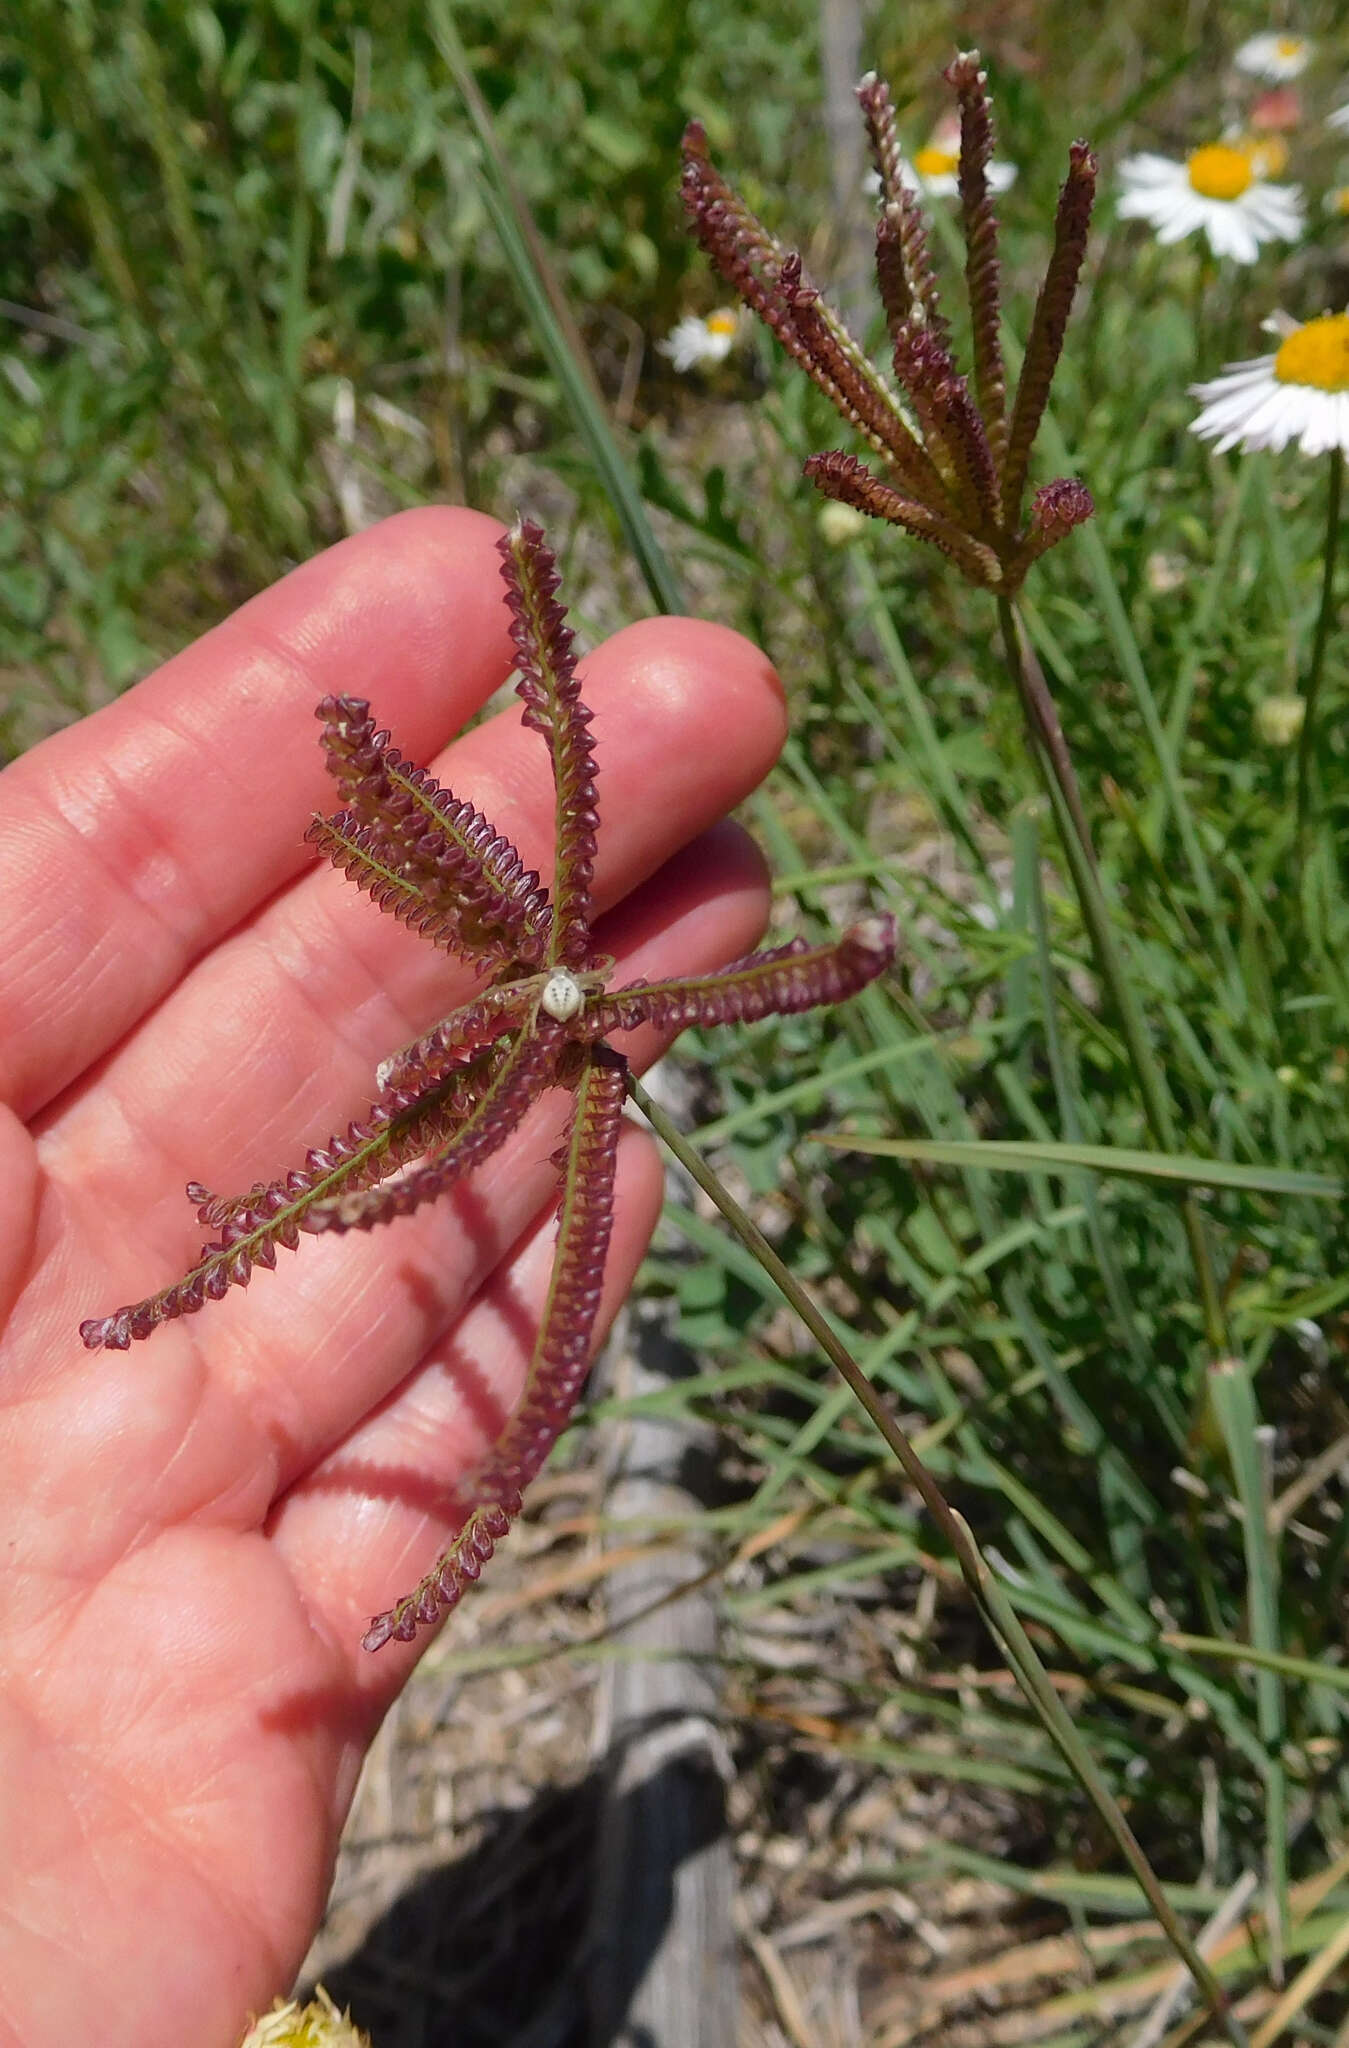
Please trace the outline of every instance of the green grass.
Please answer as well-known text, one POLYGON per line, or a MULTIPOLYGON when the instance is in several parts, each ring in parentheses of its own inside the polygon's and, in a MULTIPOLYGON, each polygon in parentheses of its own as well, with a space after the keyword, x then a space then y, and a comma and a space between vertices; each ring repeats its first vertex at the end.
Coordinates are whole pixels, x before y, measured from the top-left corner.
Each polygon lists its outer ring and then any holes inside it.
MULTIPOLYGON (((1325 679, 1319 813, 1298 861, 1294 753, 1259 739, 1256 705, 1297 686, 1317 606, 1325 476, 1296 456, 1215 459, 1188 435, 1187 383, 1263 346, 1257 323, 1276 304, 1307 317, 1335 292, 1329 229, 1239 275, 1206 278, 1189 244, 1167 252, 1110 218, 1109 186, 1055 401, 1052 458, 1091 484, 1098 517, 1032 576, 1026 615, 1071 744, 1128 973, 1175 1120, 1166 1162, 1155 1159, 1117 1012, 1105 999, 1003 667, 994 608, 917 547, 881 529, 832 547, 799 463, 843 437, 821 403, 758 338, 709 379, 680 381, 649 348, 680 310, 721 299, 682 234, 674 191, 681 119, 695 111, 750 199, 828 273, 814 11, 657 4, 465 7, 385 10, 377 34, 306 0, 176 9, 38 9, 0 33, 0 82, 12 146, 0 176, 2 296, 38 315, 0 332, 0 602, 8 615, 0 738, 11 751, 98 702, 343 527, 342 478, 371 513, 451 493, 507 513, 527 455, 572 507, 570 541, 587 549, 597 631, 683 586, 689 603, 760 638, 790 686, 793 741, 752 818, 782 879, 782 912, 810 934, 864 898, 894 909, 905 935, 899 974, 832 1019, 773 1021, 715 1049, 715 1108, 696 1145, 740 1190, 966 1519, 1099 1770, 1192 1933, 1247 1869, 1258 1873, 1262 1933, 1239 1932, 1218 1971, 1244 1990, 1327 1936, 1314 1883, 1349 1834, 1344 1663, 1344 1434, 1349 1008, 1344 651, 1332 640, 1325 679), (1178 1202, 1195 1188, 1237 1363, 1212 1369, 1178 1202), (552 333, 538 258, 517 235, 522 196, 589 359, 552 333), (449 22, 484 100, 475 124, 444 61, 449 22), (353 439, 337 446, 333 411, 344 380, 356 402, 353 439), (842 1151, 815 1141, 842 1130, 875 1149, 842 1151), (647 348, 635 387, 623 381, 633 342, 647 348)), ((1084 1796, 1039 1719, 1004 1691, 971 1720, 937 1686, 973 1641, 953 1560, 850 1399, 783 1331, 779 1294, 736 1238, 673 1203, 644 1284, 670 1302, 702 1365, 667 1401, 718 1419, 754 1482, 713 1519, 729 1548, 802 1508, 728 1607, 813 1600, 878 1574, 898 1611, 935 1575, 939 1616, 906 1697, 903 1745, 873 1734, 887 1701, 859 1697, 854 1735, 873 1767, 992 1779, 1022 1797, 1054 1895, 1083 1912, 1144 1913, 1116 1852, 1101 1847, 1100 1894, 1072 1891, 1084 1796)), ((990 49, 1004 147, 1023 172, 1005 207, 1009 329, 1023 335, 1067 139, 1181 148, 1219 120, 1219 58, 1264 17, 1236 8, 1185 44, 1164 10, 1112 9, 1086 48, 1065 5, 1042 4, 990 49)), ((931 74, 950 46, 948 12, 908 9, 875 48, 919 141, 941 102, 931 74)), ((1334 2038, 1344 1999, 1320 1990, 1306 2038, 1334 2038)), ((1337 163, 1317 141, 1293 167, 1315 194, 1337 163)))

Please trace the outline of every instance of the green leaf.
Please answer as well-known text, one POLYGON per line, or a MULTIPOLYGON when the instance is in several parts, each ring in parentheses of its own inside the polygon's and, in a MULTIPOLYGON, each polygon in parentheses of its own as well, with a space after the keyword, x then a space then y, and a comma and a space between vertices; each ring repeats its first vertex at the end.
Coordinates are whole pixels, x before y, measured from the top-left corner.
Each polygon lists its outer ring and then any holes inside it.
POLYGON ((582 136, 596 153, 620 172, 631 172, 642 162, 647 152, 646 138, 603 114, 587 114, 581 125, 582 136))
POLYGON ((923 1141, 818 1133, 816 1138, 837 1148, 937 1165, 1014 1172, 1085 1170, 1133 1179, 1236 1192, 1337 1199, 1345 1194, 1345 1183, 1330 1176, 1272 1166, 1250 1166, 1236 1162, 1095 1145, 1031 1141, 923 1141))

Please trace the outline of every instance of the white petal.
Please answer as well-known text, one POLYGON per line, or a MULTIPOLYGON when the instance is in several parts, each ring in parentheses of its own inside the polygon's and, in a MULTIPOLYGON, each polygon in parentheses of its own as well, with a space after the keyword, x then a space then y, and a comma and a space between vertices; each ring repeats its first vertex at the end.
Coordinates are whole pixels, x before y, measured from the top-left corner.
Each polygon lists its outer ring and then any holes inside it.
POLYGON ((1183 219, 1187 233, 1206 226, 1214 203, 1201 195, 1195 193, 1187 187, 1171 204, 1177 219, 1183 219))
POLYGON ((1157 225, 1157 234, 1159 242, 1165 246, 1171 246, 1195 232, 1203 224, 1182 214, 1178 214, 1157 225))
POLYGON ((1217 392, 1213 402, 1206 406, 1191 424, 1191 431, 1202 439, 1216 439, 1219 453, 1241 442, 1245 446, 1251 445, 1249 437, 1254 423, 1263 410, 1267 413, 1272 400, 1282 409, 1287 388, 1282 386, 1268 373, 1252 379, 1223 378, 1206 388, 1217 392))
POLYGON ((728 354, 734 338, 732 334, 712 333, 701 318, 689 315, 681 319, 667 338, 656 344, 658 352, 666 355, 678 373, 685 373, 702 363, 719 362, 728 354))
POLYGON ((1296 240, 1303 231, 1305 215, 1300 187, 1255 183, 1237 204, 1263 239, 1296 240))
POLYGON ((1207 403, 1230 394, 1239 394, 1272 380, 1274 356, 1270 355, 1229 366, 1219 377, 1189 386, 1190 394, 1207 403))
POLYGON ((1188 186, 1188 174, 1186 165, 1155 153, 1142 152, 1122 160, 1116 170, 1122 185, 1143 188, 1188 186))
POLYGON ((1326 116, 1326 125, 1339 131, 1349 130, 1349 103, 1326 116))
POLYGON ((1245 40, 1234 53, 1233 61, 1239 69, 1248 72, 1261 72, 1275 46, 1275 38, 1267 33, 1259 33, 1245 40))
POLYGON ((1317 393, 1318 404, 1308 407, 1306 421, 1299 442, 1302 452, 1315 456, 1345 445, 1344 435, 1349 423, 1349 406, 1344 393, 1317 393))
POLYGON ((1210 245, 1216 255, 1229 257, 1240 264, 1252 264, 1258 259, 1259 237, 1242 214, 1228 203, 1214 202, 1210 207, 1205 225, 1210 245))
POLYGON ((1280 385, 1254 406, 1247 418, 1243 434, 1246 445, 1281 449, 1302 431, 1307 411, 1299 387, 1280 385))
POLYGON ((1300 402, 1295 415, 1290 414, 1293 423, 1287 438, 1296 442, 1302 452, 1320 454, 1335 445, 1335 395, 1299 387, 1300 402))
POLYGON ((1247 451, 1270 447, 1281 448, 1296 424, 1296 409, 1289 407, 1286 387, 1273 386, 1264 394, 1245 401, 1230 401, 1202 416, 1206 423, 1204 438, 1211 438, 1216 432, 1215 453, 1222 453, 1238 445, 1247 451))
POLYGON ((1164 207, 1159 209, 1158 228, 1159 240, 1169 245, 1206 227, 1208 216, 1207 202, 1187 190, 1168 199, 1164 207))

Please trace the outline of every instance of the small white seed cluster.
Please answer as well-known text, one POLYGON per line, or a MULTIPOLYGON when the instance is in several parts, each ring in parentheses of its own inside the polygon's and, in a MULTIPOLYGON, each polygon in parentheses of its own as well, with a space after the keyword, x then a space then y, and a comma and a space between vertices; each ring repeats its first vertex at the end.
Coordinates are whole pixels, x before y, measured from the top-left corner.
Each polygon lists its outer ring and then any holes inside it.
POLYGON ((578 1015, 585 1003, 585 992, 576 977, 566 970, 556 969, 549 975, 539 999, 539 1007, 553 1020, 564 1023, 578 1015))

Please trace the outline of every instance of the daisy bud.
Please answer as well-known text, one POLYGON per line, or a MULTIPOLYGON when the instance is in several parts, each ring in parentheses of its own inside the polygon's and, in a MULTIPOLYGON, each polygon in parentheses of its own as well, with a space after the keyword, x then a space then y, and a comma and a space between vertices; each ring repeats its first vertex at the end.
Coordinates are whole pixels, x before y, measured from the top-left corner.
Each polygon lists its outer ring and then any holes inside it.
POLYGON ((1294 694, 1276 694, 1262 699, 1255 708, 1254 721, 1259 738, 1268 746, 1282 748, 1291 747, 1300 736, 1305 720, 1305 701, 1301 696, 1294 694))
POLYGON ((862 511, 846 503, 831 501, 820 508, 817 517, 818 528, 823 539, 832 547, 842 547, 850 544, 866 530, 867 518, 862 511))

